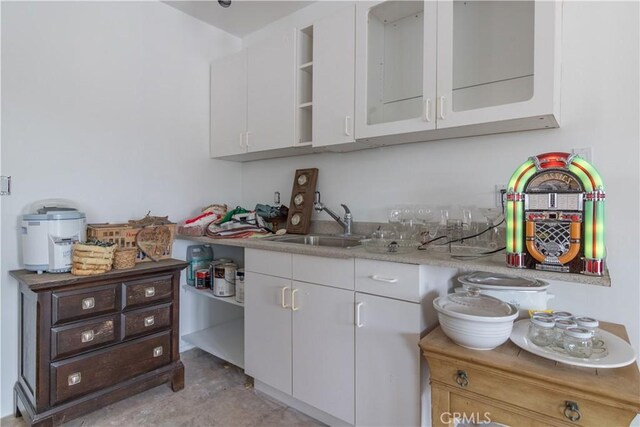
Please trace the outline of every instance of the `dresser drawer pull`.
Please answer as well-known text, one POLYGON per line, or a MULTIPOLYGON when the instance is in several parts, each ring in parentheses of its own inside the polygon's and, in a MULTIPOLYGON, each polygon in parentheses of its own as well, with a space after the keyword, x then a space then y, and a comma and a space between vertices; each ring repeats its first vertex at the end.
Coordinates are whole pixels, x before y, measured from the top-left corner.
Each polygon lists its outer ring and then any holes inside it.
POLYGON ((81 382, 81 374, 79 371, 68 376, 68 385, 71 386, 78 384, 81 382))
POLYGON ((145 297, 153 297, 155 294, 155 287, 149 287, 145 288, 145 297))
POLYGON ((581 414, 579 410, 578 404, 575 402, 569 401, 565 401, 565 403, 564 416, 568 419, 573 422, 578 422, 581 418, 581 414))
POLYGON ((391 284, 399 282, 397 278, 391 278, 380 276, 375 274, 368 277, 373 280, 387 283, 391 283, 391 284))
POLYGON ((469 383, 469 379, 467 374, 466 371, 462 370, 458 370, 456 375, 455 380, 458 385, 462 387, 467 387, 469 383))
POLYGON ((92 341, 94 338, 94 331, 92 330, 86 330, 88 331, 83 331, 81 334, 81 342, 84 343, 92 341))
POLYGON ((93 297, 87 297, 89 298, 84 298, 82 301, 82 309, 84 310, 91 309, 95 307, 95 298, 93 297))
POLYGON ((144 318, 144 326, 147 327, 154 325, 154 316, 151 316, 144 318))
POLYGON ((163 348, 164 347, 160 346, 153 349, 153 358, 161 356, 163 353, 163 348))

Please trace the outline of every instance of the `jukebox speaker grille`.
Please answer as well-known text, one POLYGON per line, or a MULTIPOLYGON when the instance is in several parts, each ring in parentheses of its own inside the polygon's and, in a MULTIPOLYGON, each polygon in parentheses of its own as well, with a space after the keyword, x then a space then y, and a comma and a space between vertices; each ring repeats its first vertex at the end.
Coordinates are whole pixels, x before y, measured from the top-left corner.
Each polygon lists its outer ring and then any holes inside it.
POLYGON ((535 247, 544 255, 548 257, 559 257, 567 252, 568 252, 570 243, 570 223, 556 222, 537 222, 535 225, 535 247))

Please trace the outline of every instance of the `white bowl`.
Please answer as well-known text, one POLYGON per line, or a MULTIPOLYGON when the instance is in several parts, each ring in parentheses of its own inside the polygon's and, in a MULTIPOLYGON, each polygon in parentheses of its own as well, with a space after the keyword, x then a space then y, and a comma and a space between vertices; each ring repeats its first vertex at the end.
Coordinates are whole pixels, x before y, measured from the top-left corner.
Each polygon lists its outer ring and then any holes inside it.
POLYGON ((512 305, 489 296, 475 294, 470 296, 470 300, 465 301, 464 305, 453 302, 449 299, 450 295, 436 298, 433 302, 434 307, 437 311, 440 324, 444 333, 457 344, 470 349, 479 350, 491 350, 502 344, 508 340, 512 330, 514 321, 518 316, 518 309, 512 305), (476 299, 479 303, 478 314, 474 314, 473 300, 476 299), (495 306, 495 316, 491 312, 491 307, 495 306))

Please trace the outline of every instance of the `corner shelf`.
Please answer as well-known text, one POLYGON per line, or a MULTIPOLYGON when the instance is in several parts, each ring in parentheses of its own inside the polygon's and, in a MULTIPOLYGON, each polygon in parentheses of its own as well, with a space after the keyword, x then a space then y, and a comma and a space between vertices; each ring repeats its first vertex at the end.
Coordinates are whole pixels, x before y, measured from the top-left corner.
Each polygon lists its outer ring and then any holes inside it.
POLYGON ((214 295, 210 289, 198 289, 192 286, 184 284, 186 285, 182 285, 182 288, 189 292, 216 300, 241 307, 244 307, 244 304, 236 301, 234 296, 228 297, 219 297, 214 295))
POLYGON ((241 368, 244 368, 244 318, 238 318, 225 323, 220 324, 180 337, 185 341, 215 356, 241 368))

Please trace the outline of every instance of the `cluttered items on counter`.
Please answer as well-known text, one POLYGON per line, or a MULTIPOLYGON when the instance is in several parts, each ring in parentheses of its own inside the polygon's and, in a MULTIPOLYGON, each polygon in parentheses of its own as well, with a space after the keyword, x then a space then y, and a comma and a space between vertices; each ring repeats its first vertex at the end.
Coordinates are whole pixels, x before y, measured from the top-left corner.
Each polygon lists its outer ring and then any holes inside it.
POLYGON ((568 153, 552 152, 531 157, 517 168, 510 179, 507 190, 506 213, 507 228, 506 245, 506 262, 509 267, 523 268, 601 276, 605 273, 604 212, 605 195, 603 181, 596 169, 588 162, 579 156, 568 153))
POLYGON ((178 232, 180 235, 193 236, 205 236, 208 225, 219 220, 225 216, 228 210, 227 204, 212 204, 202 209, 201 213, 192 218, 190 218, 179 224, 178 228, 178 232))

